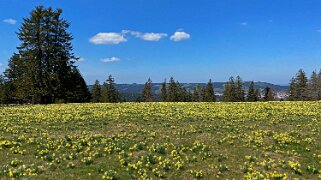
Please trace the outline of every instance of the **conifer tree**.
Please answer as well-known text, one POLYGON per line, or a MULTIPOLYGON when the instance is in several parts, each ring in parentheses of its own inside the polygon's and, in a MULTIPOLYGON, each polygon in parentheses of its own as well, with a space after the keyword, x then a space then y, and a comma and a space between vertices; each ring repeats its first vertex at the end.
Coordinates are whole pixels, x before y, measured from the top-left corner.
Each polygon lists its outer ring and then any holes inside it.
POLYGON ((243 102, 244 100, 245 93, 243 87, 243 82, 240 76, 237 76, 236 79, 235 83, 236 93, 235 101, 239 102, 243 102))
POLYGON ((166 86, 167 82, 166 84, 166 79, 165 79, 161 86, 161 90, 159 91, 161 91, 161 95, 159 96, 161 96, 161 100, 162 102, 166 102, 167 100, 167 84, 166 86))
POLYGON ((0 77, 0 105, 3 104, 8 104, 10 101, 9 92, 10 92, 8 88, 8 84, 5 79, 1 74, 0 77))
POLYGON ((230 77, 229 81, 224 85, 224 89, 222 97, 222 100, 226 102, 233 102, 237 101, 237 97, 236 99, 237 94, 235 85, 234 78, 232 77, 230 77))
POLYGON ((201 93, 201 89, 200 85, 196 85, 193 91, 192 96, 192 101, 195 102, 200 102, 202 100, 201 93))
POLYGON ((144 102, 152 102, 153 100, 152 86, 152 82, 150 78, 149 78, 145 84, 143 89, 142 96, 144 102))
POLYGON ((321 100, 321 69, 318 74, 317 83, 317 98, 318 96, 317 100, 321 100))
POLYGON ((113 103, 120 102, 121 100, 120 94, 116 88, 116 83, 115 85, 114 79, 110 74, 108 78, 105 82, 104 81, 102 92, 102 101, 104 102, 113 103))
POLYGON ((168 101, 171 102, 177 102, 178 100, 178 88, 176 83, 173 77, 171 77, 169 82, 168 93, 168 101))
POLYGON ((70 81, 69 85, 67 86, 66 86, 68 90, 66 93, 66 97, 64 100, 65 102, 80 103, 85 102, 89 102, 91 98, 91 94, 82 76, 77 68, 72 68, 67 77, 70 81))
POLYGON ((176 102, 186 102, 187 100, 187 92, 186 88, 183 87, 182 84, 180 84, 177 80, 176 82, 176 86, 177 90, 176 95, 176 102))
POLYGON ((51 103, 61 99, 66 102, 77 99, 87 99, 87 97, 79 97, 75 98, 74 94, 88 96, 87 92, 78 93, 81 90, 87 91, 85 88, 77 89, 71 86, 75 77, 80 78, 79 81, 84 82, 81 75, 73 64, 78 58, 73 54, 72 50, 73 50, 71 42, 73 38, 71 34, 67 31, 69 27, 69 23, 61 17, 62 13, 61 9, 54 10, 51 8, 44 8, 43 6, 39 6, 30 13, 30 17, 23 19, 22 25, 17 34, 21 43, 18 47, 18 54, 15 54, 9 61, 9 67, 5 73, 10 82, 13 79, 12 84, 14 87, 14 95, 16 98, 25 102, 38 103, 51 103))
POLYGON ((251 81, 248 92, 247 97, 247 101, 252 102, 258 101, 259 100, 258 95, 258 89, 257 91, 254 87, 254 83, 255 82, 251 81))
POLYGON ((193 102, 193 95, 191 91, 187 91, 184 87, 185 93, 185 102, 193 102))
POLYGON ((304 69, 300 69, 296 75, 296 77, 291 80, 289 88, 289 100, 308 100, 307 93, 307 83, 308 81, 305 72, 302 70, 304 69))
POLYGON ((319 99, 318 94, 318 73, 317 75, 316 71, 313 71, 311 76, 309 80, 308 80, 306 92, 306 96, 308 99, 309 100, 317 100, 319 99))
POLYGON ((92 91, 92 102, 97 102, 95 103, 100 102, 101 102, 102 97, 101 90, 101 86, 98 80, 96 80, 93 86, 92 91))
POLYGON ((213 85, 211 80, 211 78, 204 89, 204 94, 203 101, 208 102, 214 102, 216 101, 216 97, 214 92, 213 85))

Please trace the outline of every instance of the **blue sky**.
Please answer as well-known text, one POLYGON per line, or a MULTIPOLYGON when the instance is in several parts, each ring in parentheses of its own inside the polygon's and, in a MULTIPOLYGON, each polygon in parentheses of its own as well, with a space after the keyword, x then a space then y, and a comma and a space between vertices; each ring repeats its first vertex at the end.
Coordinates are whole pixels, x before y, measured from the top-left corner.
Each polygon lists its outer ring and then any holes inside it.
POLYGON ((317 0, 190 0, 71 0, 64 1, 59 0, 0 0, 0 69, 1 73, 6 67, 8 58, 13 54, 20 43, 15 34, 20 26, 24 17, 28 17, 31 10, 38 5, 57 7, 64 9, 63 17, 71 23, 70 31, 74 37, 73 44, 75 54, 82 58, 77 64, 88 84, 92 84, 96 78, 103 82, 109 74, 113 75, 118 83, 144 83, 149 76, 154 82, 161 82, 165 78, 172 76, 181 82, 206 82, 210 78, 216 81, 225 81, 231 76, 239 75, 245 80, 266 81, 278 84, 287 84, 292 76, 297 72, 299 68, 303 68, 309 75, 313 70, 321 68, 321 1, 317 0))

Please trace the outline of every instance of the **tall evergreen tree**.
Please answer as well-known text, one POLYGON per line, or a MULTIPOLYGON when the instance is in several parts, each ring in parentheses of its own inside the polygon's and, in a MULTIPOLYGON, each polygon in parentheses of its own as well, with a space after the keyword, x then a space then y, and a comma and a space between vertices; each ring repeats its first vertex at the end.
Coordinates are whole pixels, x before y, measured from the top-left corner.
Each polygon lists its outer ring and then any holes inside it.
POLYGON ((202 95, 201 97, 202 91, 201 93, 202 89, 200 85, 196 85, 193 91, 192 96, 192 101, 195 102, 201 102, 202 100, 202 95))
POLYGON ((259 100, 258 93, 258 89, 257 91, 254 87, 254 83, 255 82, 251 81, 248 91, 247 97, 247 101, 252 102, 258 101, 259 100))
POLYGON ((116 90, 116 85, 114 81, 114 78, 110 75, 106 81, 104 82, 102 92, 102 98, 103 102, 107 102, 112 103, 120 102, 121 100, 120 94, 119 93, 117 89, 116 90))
POLYGON ((5 79, 1 74, 0 76, 0 105, 3 104, 7 104, 9 103, 11 99, 10 98, 10 90, 8 88, 8 84, 5 79))
POLYGON ((230 77, 228 82, 224 85, 224 89, 222 97, 222 100, 226 102, 233 102, 237 101, 237 97, 236 97, 237 95, 234 79, 233 77, 230 77))
POLYGON ((177 80, 176 82, 176 86, 177 90, 176 94, 177 98, 176 101, 179 102, 186 102, 187 100, 187 92, 186 88, 184 88, 182 84, 180 84, 177 80))
POLYGON ((77 68, 72 68, 67 77, 70 81, 69 85, 67 86, 66 86, 68 90, 66 93, 66 98, 64 99, 58 99, 55 101, 60 101, 64 100, 66 102, 78 103, 85 102, 89 102, 91 98, 91 94, 82 76, 77 68))
POLYGON ((97 102, 95 103, 100 102, 101 102, 102 99, 101 88, 100 82, 97 80, 96 80, 93 86, 92 91, 92 102, 97 102))
POLYGON ((237 102, 242 102, 244 101, 245 93, 243 87, 243 82, 240 76, 238 76, 236 77, 235 86, 236 96, 235 98, 237 102))
POLYGON ((153 100, 152 86, 152 82, 150 78, 149 78, 145 84, 143 90, 142 95, 144 103, 145 102, 152 102, 153 100))
POLYGON ((311 76, 309 80, 308 80, 306 92, 306 97, 310 100, 319 100, 318 91, 318 73, 317 75, 316 71, 313 71, 311 76))
POLYGON ((171 77, 169 82, 168 93, 168 101, 171 102, 177 102, 178 100, 178 88, 176 83, 173 77, 171 77))
POLYGON ((321 69, 318 74, 317 81, 317 95, 318 99, 316 100, 321 100, 321 69))
MULTIPOLYGON (((75 60, 77 59, 72 52, 72 47, 71 42, 73 38, 71 34, 66 31, 69 27, 69 23, 61 17, 62 11, 61 9, 54 10, 51 8, 46 8, 39 6, 30 13, 30 17, 23 19, 22 25, 17 34, 21 43, 18 49, 18 54, 13 56, 9 61, 9 67, 6 71, 7 78, 10 80, 14 79, 13 84, 15 88, 15 96, 21 100, 34 103, 51 103, 58 99, 62 99, 66 101, 76 98, 74 96, 67 97, 74 93, 78 93, 79 89, 76 89, 70 86, 75 77, 82 78, 75 66, 73 65, 75 60)), ((86 97, 78 98, 79 99, 86 99, 86 97)), ((82 95, 87 94, 84 91, 82 95)))
POLYGON ((289 88, 289 100, 308 100, 307 93, 307 84, 308 80, 304 71, 302 70, 304 69, 300 69, 296 75, 296 77, 292 79, 289 88))
POLYGON ((266 101, 274 101, 275 100, 275 96, 273 91, 270 87, 266 87, 264 90, 264 95, 263 100, 266 101))
POLYGON ((208 102, 214 102, 216 101, 216 97, 214 92, 213 85, 211 80, 211 78, 205 87, 204 90, 204 94, 203 101, 208 102))
POLYGON ((165 79, 161 86, 161 91, 160 89, 161 93, 160 97, 162 102, 166 102, 167 100, 167 84, 166 86, 167 82, 166 84, 166 79, 165 79))

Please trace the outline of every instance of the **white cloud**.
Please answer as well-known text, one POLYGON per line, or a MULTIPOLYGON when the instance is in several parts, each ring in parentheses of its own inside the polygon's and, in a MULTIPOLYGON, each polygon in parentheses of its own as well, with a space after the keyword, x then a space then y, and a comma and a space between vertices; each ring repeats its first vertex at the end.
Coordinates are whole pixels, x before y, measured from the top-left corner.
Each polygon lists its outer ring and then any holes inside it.
POLYGON ((147 33, 143 34, 140 38, 144 39, 142 40, 151 41, 158 41, 162 38, 167 36, 167 34, 165 33, 147 33))
POLYGON ((123 34, 119 33, 110 32, 108 33, 99 33, 92 37, 89 41, 94 44, 118 44, 122 42, 126 42, 127 40, 124 36, 123 34))
POLYGON ((155 32, 144 33, 135 31, 127 30, 122 30, 122 33, 125 34, 129 34, 136 37, 137 38, 139 38, 146 41, 158 41, 163 38, 169 36, 165 33, 153 33, 155 32))
POLYGON ((183 31, 177 31, 169 38, 172 40, 176 42, 188 39, 192 36, 191 35, 183 31))
POLYGON ((240 25, 243 26, 247 26, 248 24, 248 22, 241 22, 240 25))
POLYGON ((112 57, 110 58, 106 58, 99 60, 102 62, 108 63, 111 62, 115 62, 120 61, 120 58, 116 57, 112 57))
POLYGON ((3 22, 5 22, 5 23, 13 25, 17 23, 17 20, 10 18, 8 19, 4 19, 3 22))

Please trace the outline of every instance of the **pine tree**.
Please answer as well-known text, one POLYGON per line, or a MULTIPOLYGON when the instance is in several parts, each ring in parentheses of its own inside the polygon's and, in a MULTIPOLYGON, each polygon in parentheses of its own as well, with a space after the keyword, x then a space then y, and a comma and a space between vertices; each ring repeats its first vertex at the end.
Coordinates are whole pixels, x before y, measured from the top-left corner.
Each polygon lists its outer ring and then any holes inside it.
POLYGON ((184 87, 185 93, 185 102, 193 102, 193 95, 191 91, 187 91, 184 87))
POLYGON ((1 74, 0 76, 0 105, 3 104, 8 104, 10 101, 8 88, 7 90, 7 82, 6 82, 4 77, 1 74))
MULTIPOLYGON (((64 100, 66 102, 78 103, 89 102, 91 98, 91 94, 82 76, 77 68, 72 68, 67 77, 70 81, 69 86, 68 84, 67 89, 70 90, 66 92, 66 97, 64 100)), ((61 102, 62 100, 62 99, 55 100, 61 102)))
POLYGON ((248 92, 247 97, 247 101, 252 102, 258 101, 259 99, 258 94, 258 90, 254 89, 254 83, 255 82, 251 81, 248 92))
POLYGON ((233 102, 237 101, 237 94, 235 85, 234 80, 234 78, 232 77, 230 77, 229 81, 224 85, 224 89, 222 97, 222 100, 226 102, 233 102))
POLYGON ((176 82, 176 89, 177 87, 176 97, 176 99, 177 97, 176 102, 185 102, 187 101, 187 97, 185 96, 187 96, 187 92, 186 88, 183 87, 182 84, 180 84, 177 80, 176 82))
POLYGON ((310 100, 317 100, 319 99, 318 94, 318 73, 317 75, 316 71, 313 71, 311 76, 309 80, 308 80, 306 92, 306 97, 310 100))
POLYGON ((173 77, 171 77, 169 82, 168 93, 168 101, 171 102, 177 102, 178 100, 178 88, 176 83, 173 77))
POLYGON ((5 77, 8 81, 6 82, 9 84, 11 92, 11 101, 14 103, 21 103, 26 102, 28 101, 29 93, 28 95, 29 89, 30 78, 26 73, 27 71, 26 62, 22 60, 22 59, 19 54, 14 54, 9 60, 8 64, 8 68, 6 69, 4 73, 5 77))
POLYGON ((152 82, 150 78, 149 78, 145 84, 143 90, 142 95, 144 103, 145 102, 152 102, 153 100, 152 86, 152 82))
POLYGON ((195 102, 201 102, 202 99, 201 94, 201 89, 200 85, 196 85, 193 91, 192 96, 192 101, 195 102))
POLYGON ((317 83, 317 100, 321 100, 321 69, 318 74, 317 83))
POLYGON ((102 97, 100 96, 102 96, 101 93, 101 86, 98 80, 96 80, 93 86, 92 91, 92 102, 97 102, 95 103, 100 102, 101 102, 102 97))
POLYGON ((269 87, 266 87, 264 90, 264 95, 263 100, 266 101, 274 101, 275 100, 274 96, 275 97, 273 90, 269 87))
POLYGON ((245 93, 243 87, 243 82, 240 76, 237 76, 236 79, 235 83, 236 93, 236 97, 235 97, 237 102, 242 102, 244 101, 245 93))
POLYGON ((114 78, 110 75, 106 81, 104 82, 102 92, 102 98, 103 102, 107 102, 112 103, 120 102, 121 98, 119 93, 117 89, 116 90, 116 85, 114 81, 114 78))
POLYGON ((296 77, 291 80, 289 88, 289 100, 308 100, 307 93, 307 83, 308 81, 305 73, 301 68, 296 75, 296 77))
POLYGON ((216 97, 214 92, 213 85, 211 80, 211 78, 205 87, 204 90, 204 94, 203 101, 208 102, 214 102, 216 101, 216 97))
POLYGON ((162 102, 166 102, 167 100, 167 90, 166 79, 165 79, 161 86, 161 90, 159 91, 161 91, 161 95, 159 96, 161 96, 161 100, 162 102))
MULTIPOLYGON (((85 90, 85 88, 80 89, 76 89, 70 86, 75 77, 82 79, 81 82, 85 82, 80 75, 73 64, 77 59, 72 52, 72 47, 71 42, 73 38, 71 34, 66 31, 69 27, 69 23, 61 17, 62 11, 61 9, 54 10, 51 8, 46 8, 40 6, 31 12, 29 18, 24 18, 22 25, 17 34, 21 43, 18 49, 18 54, 13 56, 9 61, 9 68, 6 70, 9 80, 13 80, 13 84, 15 88, 14 96, 25 102, 38 103, 51 103, 57 100, 62 100, 68 102, 68 100, 74 99, 73 93, 79 93, 80 90, 85 90)), ((82 92, 83 96, 88 92, 82 92)), ((84 99, 85 97, 79 98, 84 99)))

